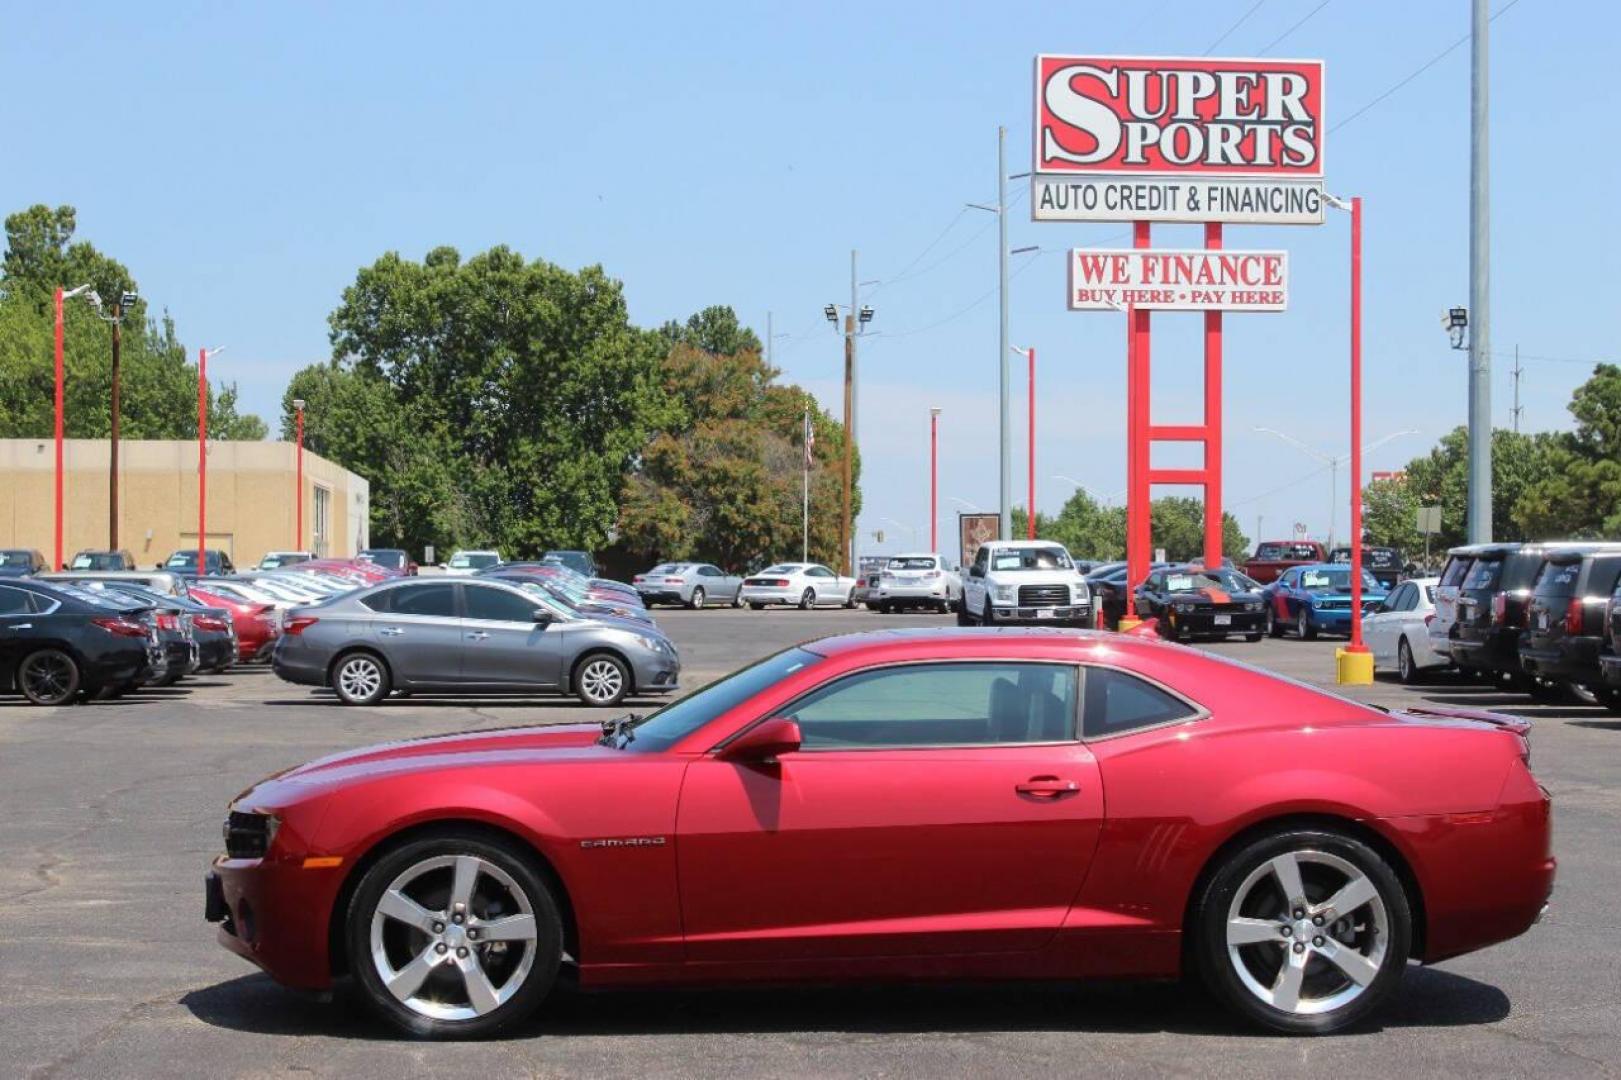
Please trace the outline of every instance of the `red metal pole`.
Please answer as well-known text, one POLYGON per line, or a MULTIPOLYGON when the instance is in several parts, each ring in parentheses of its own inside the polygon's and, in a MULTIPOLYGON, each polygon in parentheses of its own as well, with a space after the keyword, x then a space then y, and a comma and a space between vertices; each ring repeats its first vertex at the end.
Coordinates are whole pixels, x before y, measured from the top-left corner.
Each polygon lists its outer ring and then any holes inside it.
MULTIPOLYGON (((1134 589, 1147 578, 1151 542, 1150 503, 1151 487, 1148 476, 1151 464, 1149 432, 1151 422, 1150 391, 1149 312, 1128 305, 1128 434, 1127 573, 1125 610, 1126 616, 1135 617, 1134 589)), ((1150 247, 1151 235, 1149 222, 1139 221, 1133 224, 1134 248, 1143 249, 1150 247)))
POLYGON ((1362 198, 1357 195, 1351 199, 1351 329, 1350 352, 1351 374, 1351 448, 1350 452, 1351 536, 1351 579, 1352 611, 1350 652, 1366 652, 1362 637, 1362 516, 1361 490, 1362 470, 1361 452, 1362 442, 1362 332, 1361 322, 1362 280, 1362 198))
POLYGON ((1036 540, 1035 469, 1036 403, 1035 377, 1036 373, 1036 352, 1033 346, 1027 351, 1028 367, 1028 467, 1027 522, 1027 539, 1036 540))
POLYGON ((300 408, 296 414, 296 460, 295 493, 296 520, 294 550, 303 551, 303 508, 302 493, 304 412, 300 408))
POLYGON ((198 415, 199 432, 198 441, 199 521, 198 532, 197 573, 199 577, 206 574, 206 459, 207 413, 206 348, 199 348, 198 415))
POLYGON ((54 439, 55 446, 54 499, 54 547, 53 570, 64 570, 63 553, 63 525, 64 519, 63 496, 64 444, 64 290, 59 287, 54 290, 54 439))
POLYGON ((937 503, 937 443, 938 411, 931 409, 930 448, 930 552, 939 552, 937 533, 938 518, 937 503))
MULTIPOLYGON (((1222 498, 1222 342, 1223 316, 1220 311, 1205 312, 1204 368, 1204 437, 1205 566, 1213 568, 1222 566, 1224 529, 1222 498)), ((1221 249, 1223 241, 1223 225, 1215 221, 1205 225, 1205 249, 1221 249)))

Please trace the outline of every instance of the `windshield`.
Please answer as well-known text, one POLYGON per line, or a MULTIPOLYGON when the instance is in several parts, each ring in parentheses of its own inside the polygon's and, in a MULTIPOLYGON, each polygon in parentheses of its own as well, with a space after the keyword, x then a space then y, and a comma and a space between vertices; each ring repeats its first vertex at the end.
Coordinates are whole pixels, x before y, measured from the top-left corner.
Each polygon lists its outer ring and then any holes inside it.
MULTIPOLYGON (((1300 578, 1300 588, 1310 592, 1341 593, 1349 592, 1351 587, 1350 568, 1340 569, 1315 568, 1302 571, 1300 578)), ((1362 570, 1362 587, 1366 590, 1383 590, 1372 574, 1362 570)))
POLYGON ((1192 593, 1207 589, 1215 589, 1227 592, 1248 592, 1251 586, 1248 580, 1230 571, 1222 570, 1190 571, 1167 573, 1165 591, 1172 593, 1192 593))
POLYGON ((0 550, 0 566, 31 566, 31 552, 22 550, 0 550))
MULTIPOLYGON (((197 565, 197 554, 194 550, 174 553, 165 563, 166 568, 190 569, 197 565)), ((207 560, 210 564, 217 561, 210 552, 207 560)))
POLYGON ((633 738, 621 743, 624 749, 643 752, 654 752, 664 750, 710 721, 766 689, 775 683, 809 666, 824 661, 821 655, 796 647, 770 657, 707 686, 693 694, 667 705, 639 722, 633 727, 633 738))
POLYGON ((1307 543, 1271 542, 1260 544, 1254 557, 1259 560, 1309 560, 1318 558, 1318 552, 1315 545, 1307 543))
POLYGON ((406 557, 404 551, 381 549, 375 549, 362 552, 358 558, 370 561, 378 565, 395 569, 404 569, 406 562, 406 557))
POLYGON ((76 570, 121 570, 125 569, 123 557, 115 554, 101 553, 78 553, 74 558, 69 569, 76 570))
POLYGON ((500 561, 494 553, 458 553, 452 557, 449 567, 460 569, 466 568, 481 569, 494 565, 500 561))
POLYGON ((576 617, 576 612, 554 596, 545 586, 531 580, 522 580, 511 578, 501 578, 508 583, 516 586, 532 597, 551 614, 562 619, 571 619, 576 617))
POLYGON ((887 565, 887 569, 894 570, 929 570, 936 569, 937 561, 931 557, 899 557, 890 559, 887 565))
POLYGON ((1043 547, 1039 548, 1005 549, 992 551, 991 559, 993 571, 1036 571, 1073 569, 1073 565, 1066 551, 1059 547, 1043 547))

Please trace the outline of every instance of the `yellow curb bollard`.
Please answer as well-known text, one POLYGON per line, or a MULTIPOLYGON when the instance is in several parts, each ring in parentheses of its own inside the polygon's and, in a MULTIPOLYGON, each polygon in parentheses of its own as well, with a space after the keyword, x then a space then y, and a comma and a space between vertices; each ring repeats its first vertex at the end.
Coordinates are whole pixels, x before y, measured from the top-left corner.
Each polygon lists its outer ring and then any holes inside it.
POLYGON ((1366 650, 1354 651, 1348 648, 1338 648, 1336 652, 1336 663, 1337 683, 1341 685, 1371 685, 1374 681, 1374 666, 1372 653, 1366 650))
POLYGON ((1141 625, 1143 620, 1134 616, 1122 616, 1118 623, 1117 631, 1124 632, 1134 629, 1141 625))

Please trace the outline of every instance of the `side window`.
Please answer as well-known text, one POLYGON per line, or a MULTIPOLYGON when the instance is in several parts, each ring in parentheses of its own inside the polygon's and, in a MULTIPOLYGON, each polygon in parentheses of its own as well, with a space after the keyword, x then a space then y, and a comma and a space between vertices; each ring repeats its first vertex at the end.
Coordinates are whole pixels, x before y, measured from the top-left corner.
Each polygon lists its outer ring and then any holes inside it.
POLYGON ((1411 609, 1416 598, 1412 586, 1405 584, 1398 588, 1388 601, 1388 608, 1393 611, 1405 611, 1411 609))
POLYGON ((1182 700, 1137 677, 1113 668, 1087 667, 1085 674, 1084 734, 1089 738, 1098 738, 1191 718, 1197 714, 1197 710, 1182 700))
POLYGON ((1074 739, 1077 693, 1075 668, 1057 664, 977 662, 901 666, 856 674, 813 693, 788 711, 799 724, 806 749, 847 749, 973 745, 998 745, 1064 741, 1074 739))
POLYGON ((0 616, 29 614, 35 611, 32 600, 32 594, 25 590, 0 586, 0 616))
POLYGON ((360 599, 360 603, 372 611, 384 613, 392 612, 394 598, 400 589, 389 589, 375 593, 360 599))
POLYGON ((428 584, 407 586, 392 590, 392 613, 404 615, 455 617, 454 585, 447 583, 428 584))
POLYGON ((466 618, 478 620, 532 623, 537 604, 521 596, 499 588, 469 584, 464 586, 464 597, 466 605, 466 618))
POLYGON ((982 576, 988 564, 988 548, 982 545, 977 552, 973 564, 973 569, 982 576))
POLYGON ((1280 587, 1285 588, 1294 588, 1298 578, 1298 573, 1292 570, 1285 573, 1279 580, 1280 587))
POLYGON ((810 567, 807 572, 807 576, 819 578, 828 578, 834 576, 832 572, 825 567, 819 565, 810 567))

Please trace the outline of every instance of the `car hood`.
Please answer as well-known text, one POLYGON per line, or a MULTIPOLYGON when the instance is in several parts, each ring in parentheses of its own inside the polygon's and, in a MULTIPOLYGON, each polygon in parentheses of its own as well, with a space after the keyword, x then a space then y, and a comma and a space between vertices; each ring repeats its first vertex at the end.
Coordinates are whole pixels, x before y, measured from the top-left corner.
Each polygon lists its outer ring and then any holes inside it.
POLYGON ((318 759, 267 779, 275 783, 309 785, 343 783, 389 773, 462 765, 487 764, 513 758, 536 764, 551 760, 571 760, 617 751, 595 745, 603 730, 597 723, 521 727, 444 735, 371 746, 318 759))

